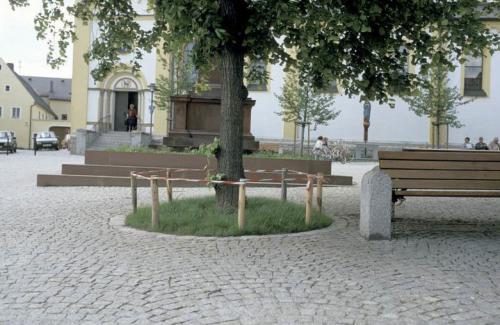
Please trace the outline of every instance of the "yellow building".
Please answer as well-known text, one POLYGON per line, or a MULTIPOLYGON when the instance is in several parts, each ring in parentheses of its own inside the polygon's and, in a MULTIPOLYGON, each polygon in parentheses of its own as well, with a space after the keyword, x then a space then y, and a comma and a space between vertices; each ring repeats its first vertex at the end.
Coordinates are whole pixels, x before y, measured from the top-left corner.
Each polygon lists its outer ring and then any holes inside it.
POLYGON ((54 131, 61 140, 70 125, 70 121, 71 79, 46 78, 42 77, 23 77, 16 73, 12 64, 6 62, 0 58, 0 130, 9 130, 15 132, 17 139, 18 148, 31 148, 33 134, 42 131, 54 131))

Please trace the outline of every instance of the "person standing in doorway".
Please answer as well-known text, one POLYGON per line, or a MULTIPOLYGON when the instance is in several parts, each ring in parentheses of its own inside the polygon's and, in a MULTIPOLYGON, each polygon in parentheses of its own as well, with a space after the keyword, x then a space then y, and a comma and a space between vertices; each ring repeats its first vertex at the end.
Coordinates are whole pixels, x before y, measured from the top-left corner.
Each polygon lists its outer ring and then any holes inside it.
POLYGON ((129 104, 129 106, 127 116, 127 131, 130 132, 137 129, 137 112, 135 108, 134 104, 129 104))

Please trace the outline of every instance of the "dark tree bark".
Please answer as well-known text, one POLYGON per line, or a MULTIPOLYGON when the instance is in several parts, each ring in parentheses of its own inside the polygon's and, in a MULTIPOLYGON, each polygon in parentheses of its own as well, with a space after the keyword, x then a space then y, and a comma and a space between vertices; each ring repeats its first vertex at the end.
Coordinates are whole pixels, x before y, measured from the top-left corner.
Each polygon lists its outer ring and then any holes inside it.
MULTIPOLYGON (((229 32, 231 41, 227 43, 220 54, 220 66, 222 78, 221 109, 220 138, 220 150, 217 156, 218 166, 218 172, 224 175, 224 180, 238 180, 244 177, 243 161, 242 157, 243 151, 243 101, 248 94, 243 84, 244 51, 242 46, 246 17, 246 6, 244 0, 220 0, 220 8, 225 29, 229 32)), ((238 202, 238 186, 216 186, 217 207, 226 212, 236 209, 238 202)))

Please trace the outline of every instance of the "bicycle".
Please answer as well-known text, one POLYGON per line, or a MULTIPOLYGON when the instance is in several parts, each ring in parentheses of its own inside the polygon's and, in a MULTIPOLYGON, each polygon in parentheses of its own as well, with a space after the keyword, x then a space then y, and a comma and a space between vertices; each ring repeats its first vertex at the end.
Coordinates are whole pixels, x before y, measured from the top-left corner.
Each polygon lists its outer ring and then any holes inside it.
POLYGON ((341 142, 337 143, 333 143, 332 148, 333 146, 332 155, 332 161, 338 161, 344 164, 353 160, 353 154, 348 146, 344 144, 341 142))

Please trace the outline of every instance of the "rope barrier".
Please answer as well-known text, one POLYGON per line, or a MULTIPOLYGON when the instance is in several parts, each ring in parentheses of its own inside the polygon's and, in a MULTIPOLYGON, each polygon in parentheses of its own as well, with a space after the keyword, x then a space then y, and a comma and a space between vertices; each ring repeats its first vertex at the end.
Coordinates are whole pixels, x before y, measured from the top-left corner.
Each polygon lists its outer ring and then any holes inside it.
MULTIPOLYGON (((166 168, 162 169, 158 169, 149 171, 139 172, 133 172, 139 176, 149 175, 157 173, 163 173, 170 169, 170 173, 175 173, 191 171, 216 171, 213 169, 209 169, 205 168, 201 169, 179 168, 166 168)), ((272 170, 261 169, 257 170, 244 170, 245 173, 282 173, 282 169, 272 170)), ((306 176, 310 176, 317 179, 320 176, 313 174, 311 174, 304 172, 293 170, 287 170, 287 173, 306 176)), ((285 179, 288 180, 298 180, 295 178, 285 179)))

